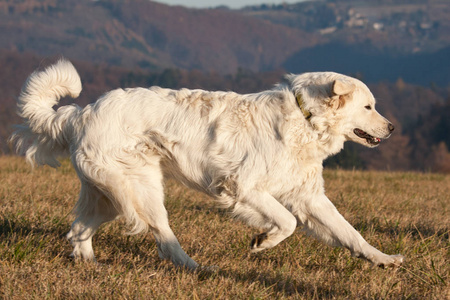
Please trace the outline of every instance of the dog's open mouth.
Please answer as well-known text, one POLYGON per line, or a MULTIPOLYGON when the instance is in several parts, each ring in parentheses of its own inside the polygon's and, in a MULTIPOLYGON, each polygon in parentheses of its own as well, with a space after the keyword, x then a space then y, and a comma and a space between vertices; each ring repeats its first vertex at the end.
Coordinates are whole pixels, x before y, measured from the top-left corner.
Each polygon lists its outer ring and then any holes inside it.
POLYGON ((381 139, 376 137, 374 137, 364 131, 360 129, 356 128, 355 130, 354 128, 354 133, 359 137, 365 139, 366 139, 367 143, 371 145, 378 145, 381 141, 381 139))

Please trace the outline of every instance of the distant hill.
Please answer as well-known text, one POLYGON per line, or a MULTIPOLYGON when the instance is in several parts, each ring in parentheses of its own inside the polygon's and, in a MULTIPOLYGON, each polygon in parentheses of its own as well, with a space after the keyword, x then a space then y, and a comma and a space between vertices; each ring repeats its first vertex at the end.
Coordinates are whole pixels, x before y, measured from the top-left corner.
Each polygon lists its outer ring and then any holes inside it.
POLYGON ((450 79, 450 0, 383 0, 371 1, 349 0, 329 1, 306 1, 295 4, 263 5, 244 8, 241 12, 245 15, 293 28, 320 35, 323 43, 300 50, 286 59, 282 66, 289 71, 297 73, 318 70, 330 70, 350 74, 357 74, 366 80, 376 82, 383 80, 394 81, 401 77, 408 82, 427 86, 431 83, 448 87, 450 79))
POLYGON ((210 9, 190 9, 180 6, 170 6, 147 0, 69 0, 65 1, 49 0, 0 1, 0 49, 21 53, 25 51, 41 56, 63 55, 69 58, 96 64, 158 71, 166 68, 195 69, 208 72, 212 71, 227 74, 235 73, 239 68, 255 71, 275 70, 282 68, 298 73, 304 70, 333 69, 344 72, 359 73, 376 81, 401 77, 412 82, 426 85, 432 82, 444 86, 449 85, 450 68, 445 68, 446 58, 450 44, 450 0, 384 0, 370 1, 348 0, 306 1, 293 4, 253 6, 238 11, 224 8, 210 9), (382 66, 395 64, 395 73, 382 66), (443 54, 445 60, 440 64, 435 64, 443 54), (336 57, 332 63, 329 59, 330 53, 336 57), (401 64, 409 64, 404 69, 401 64))
POLYGON ((375 0, 371 1, 357 0, 329 0, 327 1, 305 1, 294 4, 264 5, 247 7, 239 11, 245 15, 293 28, 297 28, 312 33, 318 34, 328 43, 341 43, 351 45, 370 45, 371 49, 364 47, 366 51, 384 51, 390 54, 404 55, 420 52, 431 53, 450 45, 450 1, 446 0, 375 0))
POLYGON ((26 0, 19 2, 0 2, 0 47, 10 50, 25 51, 33 51, 40 55, 59 54, 75 59, 111 65, 152 69, 161 69, 169 67, 218 71, 222 73, 234 73, 239 67, 255 70, 271 69, 282 64, 284 59, 300 49, 316 44, 318 39, 312 34, 295 29, 248 17, 238 13, 224 10, 201 10, 189 9, 179 6, 173 7, 146 0, 114 0, 102 1, 80 0, 73 1, 39 0, 26 0))

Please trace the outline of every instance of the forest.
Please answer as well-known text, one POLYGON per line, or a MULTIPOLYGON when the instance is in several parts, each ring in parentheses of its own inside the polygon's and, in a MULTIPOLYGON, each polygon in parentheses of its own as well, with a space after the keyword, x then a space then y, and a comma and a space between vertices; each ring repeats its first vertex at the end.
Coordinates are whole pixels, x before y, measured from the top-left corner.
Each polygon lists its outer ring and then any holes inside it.
MULTIPOLYGON (((326 167, 350 169, 387 170, 408 170, 450 173, 450 90, 433 84, 427 87, 406 83, 401 77, 394 82, 368 83, 368 85, 377 99, 377 110, 395 124, 396 130, 390 139, 385 141, 377 149, 368 149, 347 142, 343 151, 325 162, 326 167)), ((230 90, 242 93, 250 93, 268 89, 282 80, 286 71, 280 70, 257 72, 240 68, 237 72, 227 75, 211 72, 170 68, 159 71, 151 71, 89 63, 81 61, 73 61, 80 74, 83 84, 83 90, 78 100, 63 99, 61 106, 73 103, 83 106, 94 101, 105 92, 117 88, 160 86, 171 88, 200 88, 210 90, 230 90)), ((13 125, 22 123, 15 113, 15 100, 26 77, 35 69, 53 63, 58 57, 43 58, 31 53, 20 53, 2 50, 0 54, 0 64, 2 68, 0 75, 0 94, 2 95, 0 109, 0 148, 2 153, 7 154, 12 152, 11 146, 6 142, 13 129, 13 125)), ((353 74, 353 76, 364 80, 364 74, 353 74)))

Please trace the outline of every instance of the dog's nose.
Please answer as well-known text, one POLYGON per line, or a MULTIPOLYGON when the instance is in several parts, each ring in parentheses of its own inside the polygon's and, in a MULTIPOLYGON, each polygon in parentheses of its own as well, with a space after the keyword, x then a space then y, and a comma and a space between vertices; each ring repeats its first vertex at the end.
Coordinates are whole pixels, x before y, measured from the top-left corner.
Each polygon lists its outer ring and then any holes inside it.
POLYGON ((392 132, 393 132, 395 128, 393 124, 391 123, 389 123, 388 126, 389 131, 392 132))

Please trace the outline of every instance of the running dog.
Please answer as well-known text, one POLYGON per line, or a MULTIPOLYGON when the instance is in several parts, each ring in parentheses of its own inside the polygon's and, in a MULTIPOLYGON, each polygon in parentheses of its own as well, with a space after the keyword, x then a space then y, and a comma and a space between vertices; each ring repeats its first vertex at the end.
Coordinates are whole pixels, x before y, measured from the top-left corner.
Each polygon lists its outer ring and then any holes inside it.
POLYGON ((263 229, 264 233, 256 235, 251 242, 250 251, 256 252, 273 247, 291 235, 298 227, 302 227, 306 232, 329 245, 348 248, 353 256, 363 258, 381 267, 398 266, 404 262, 404 256, 384 254, 367 243, 363 238, 340 214, 324 193, 323 160, 341 150, 345 141, 352 141, 368 147, 375 147, 392 133, 395 127, 375 110, 375 100, 367 86, 357 79, 331 72, 320 72, 286 76, 286 83, 280 84, 269 90, 253 94, 182 89, 176 90, 157 87, 145 88, 117 89, 107 93, 94 103, 82 108, 72 104, 53 109, 62 96, 78 97, 82 88, 80 78, 72 64, 64 59, 41 71, 36 71, 27 79, 18 98, 18 113, 25 121, 12 136, 18 151, 25 152, 28 162, 58 167, 58 157, 69 156, 81 182, 81 191, 74 212, 76 217, 67 236, 74 248, 72 256, 95 261, 92 245, 92 238, 99 226, 120 217, 125 219, 133 235, 150 229, 156 239, 159 256, 172 261, 178 267, 195 270, 199 265, 184 252, 170 227, 164 203, 163 183, 164 177, 171 177, 187 186, 203 192, 216 199, 219 205, 230 209, 234 216, 257 228, 263 229))

